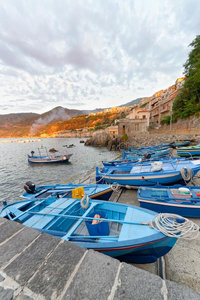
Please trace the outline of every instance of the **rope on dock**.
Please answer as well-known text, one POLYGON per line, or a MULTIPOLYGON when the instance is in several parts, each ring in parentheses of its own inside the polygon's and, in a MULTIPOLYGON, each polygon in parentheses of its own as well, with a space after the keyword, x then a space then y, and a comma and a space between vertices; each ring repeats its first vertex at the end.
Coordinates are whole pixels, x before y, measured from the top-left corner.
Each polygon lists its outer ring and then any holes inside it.
POLYGON ((159 231, 160 231, 167 236, 172 237, 181 238, 189 240, 196 239, 199 234, 199 226, 195 223, 186 218, 183 217, 176 214, 161 213, 152 219, 151 223, 151 227, 159 231))
POLYGON ((180 169, 180 172, 182 177, 185 182, 187 182, 191 180, 193 176, 194 172, 193 170, 187 167, 184 167, 180 169))

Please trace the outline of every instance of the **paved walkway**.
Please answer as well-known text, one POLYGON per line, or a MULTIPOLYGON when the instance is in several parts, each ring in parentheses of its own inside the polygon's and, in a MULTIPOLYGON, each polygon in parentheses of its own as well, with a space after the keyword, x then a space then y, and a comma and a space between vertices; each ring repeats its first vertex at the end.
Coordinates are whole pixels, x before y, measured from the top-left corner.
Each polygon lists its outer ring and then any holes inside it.
POLYGON ((173 299, 180 300, 187 299, 200 300, 200 294, 190 289, 170 281, 161 279, 160 277, 125 263, 121 263, 117 260, 92 250, 88 250, 73 244, 24 226, 18 223, 10 221, 0 218, 0 299, 5 300, 29 300, 72 299, 81 300, 85 299, 89 300, 100 299, 114 300, 123 299, 140 299, 144 300, 155 299, 173 299))

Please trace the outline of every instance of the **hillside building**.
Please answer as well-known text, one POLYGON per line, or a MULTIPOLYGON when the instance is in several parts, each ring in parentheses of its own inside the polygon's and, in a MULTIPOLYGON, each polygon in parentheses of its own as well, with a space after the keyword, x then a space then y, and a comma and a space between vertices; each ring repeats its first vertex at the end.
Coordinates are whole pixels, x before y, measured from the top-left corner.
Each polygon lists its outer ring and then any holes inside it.
POLYGON ((106 127, 106 131, 111 135, 113 139, 117 137, 118 135, 118 126, 111 126, 107 128, 106 127))
POLYGON ((147 132, 149 124, 149 120, 150 114, 149 110, 144 109, 140 108, 136 107, 138 108, 134 108, 131 112, 126 118, 119 120, 118 128, 118 132, 119 136, 123 136, 124 134, 131 135, 137 134, 139 132, 147 132))
POLYGON ((172 110, 173 102, 183 84, 185 80, 185 77, 181 77, 176 80, 175 84, 164 90, 160 90, 150 97, 146 98, 143 98, 136 108, 132 107, 130 114, 125 118, 120 120, 118 126, 118 132, 119 136, 123 136, 125 134, 129 135, 133 135, 137 133, 144 132, 148 131, 149 126, 152 126, 154 128, 159 128, 161 124, 162 119, 166 117, 172 115, 172 110))
POLYGON ((150 125, 155 128, 159 128, 161 124, 162 119, 167 116, 171 116, 172 114, 172 110, 173 102, 179 91, 179 90, 183 84, 185 79, 185 77, 181 77, 183 78, 178 78, 175 83, 175 84, 164 90, 162 90, 156 93, 151 97, 149 102, 150 120, 150 125))

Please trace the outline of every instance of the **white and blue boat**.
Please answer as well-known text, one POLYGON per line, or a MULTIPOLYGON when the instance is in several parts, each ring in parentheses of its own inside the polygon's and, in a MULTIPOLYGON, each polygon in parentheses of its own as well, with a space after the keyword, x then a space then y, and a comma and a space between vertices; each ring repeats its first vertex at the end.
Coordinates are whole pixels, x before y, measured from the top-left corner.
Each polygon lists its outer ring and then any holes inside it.
POLYGON ((113 192, 113 190, 111 186, 107 184, 75 184, 71 183, 67 184, 43 185, 36 187, 34 183, 30 181, 27 181, 24 186, 24 188, 26 192, 22 195, 20 197, 21 201, 22 200, 43 199, 54 196, 58 198, 64 197, 80 199, 85 196, 85 195, 90 197, 92 199, 98 199, 108 201, 110 198, 113 192))
POLYGON ((154 262, 160 257, 168 253, 177 241, 177 237, 166 236, 158 226, 158 216, 155 212, 138 207, 112 202, 87 199, 84 205, 80 199, 73 199, 50 197, 46 199, 25 200, 7 204, 5 203, 0 212, 0 217, 6 218, 13 221, 19 222, 26 226, 71 242, 88 249, 92 249, 127 262, 142 263, 150 263, 154 262))
POLYGON ((140 186, 152 186, 158 184, 168 185, 177 183, 181 182, 186 183, 190 181, 200 169, 200 160, 181 160, 177 161, 165 162, 159 161, 143 163, 138 163, 133 165, 121 166, 116 166, 100 168, 96 167, 96 183, 107 183, 111 184, 113 183, 117 183, 122 186, 131 186, 136 188, 140 186))
POLYGON ((40 147, 42 148, 38 148, 38 156, 37 154, 36 156, 34 151, 31 151, 31 154, 28 154, 28 163, 40 163, 38 164, 45 163, 49 163, 47 164, 54 163, 66 163, 68 162, 70 158, 73 154, 67 154, 57 155, 54 153, 49 154, 46 148, 47 147, 40 147), (43 150, 43 154, 42 152, 43 150))
POLYGON ((187 217, 200 218, 200 186, 187 186, 176 185, 170 186, 165 187, 161 186, 153 187, 140 187, 138 190, 138 200, 141 207, 149 209, 161 213, 171 213, 178 214, 182 216, 187 217))

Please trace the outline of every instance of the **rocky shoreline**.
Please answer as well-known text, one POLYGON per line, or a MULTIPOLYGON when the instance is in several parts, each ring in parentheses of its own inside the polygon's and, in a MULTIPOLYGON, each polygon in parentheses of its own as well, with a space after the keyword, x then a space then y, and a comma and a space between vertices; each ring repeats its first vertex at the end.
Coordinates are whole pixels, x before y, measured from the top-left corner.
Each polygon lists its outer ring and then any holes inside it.
POLYGON ((140 133, 136 134, 138 135, 131 136, 126 140, 122 140, 124 139, 118 137, 114 139, 111 136, 111 135, 105 132, 101 132, 99 133, 97 132, 91 137, 86 140, 85 145, 85 146, 106 147, 110 150, 118 150, 126 148, 128 146, 142 147, 169 143, 184 140, 190 140, 192 144, 193 143, 196 144, 200 143, 200 136, 193 134, 160 134, 140 133))

